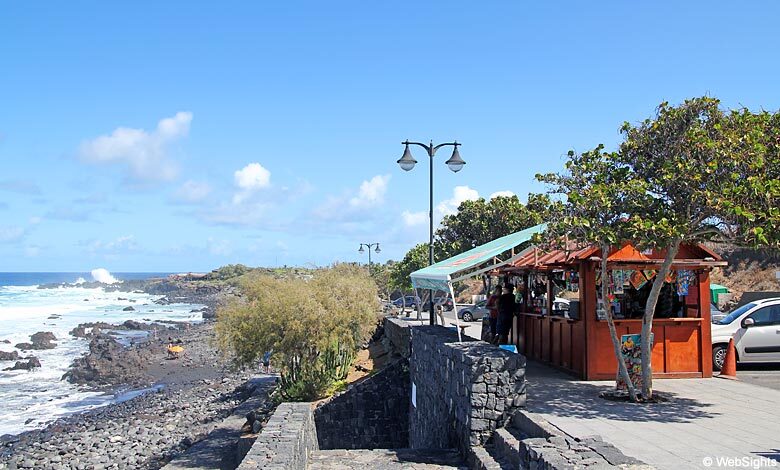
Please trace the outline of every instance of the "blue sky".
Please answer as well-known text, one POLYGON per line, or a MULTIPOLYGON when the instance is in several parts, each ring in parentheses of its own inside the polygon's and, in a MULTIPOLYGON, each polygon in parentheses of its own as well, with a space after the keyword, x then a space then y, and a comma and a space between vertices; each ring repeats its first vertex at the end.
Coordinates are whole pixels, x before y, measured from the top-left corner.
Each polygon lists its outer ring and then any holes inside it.
POLYGON ((561 169, 568 149, 583 150, 601 143, 615 147, 621 122, 647 118, 659 102, 707 94, 719 97, 727 107, 780 108, 777 20, 780 8, 776 2, 349 2, 132 2, 6 2, 0 8, 0 271, 83 271, 101 266, 113 271, 204 271, 229 262, 271 266, 365 260, 357 251, 359 242, 381 242, 379 261, 399 258, 413 245, 427 240, 428 158, 416 148, 419 166, 407 174, 397 166, 402 140, 462 141, 461 155, 468 163, 459 174, 448 172, 446 148, 435 159, 436 214, 445 214, 465 198, 510 191, 524 199, 529 191, 542 191, 533 174, 561 169))

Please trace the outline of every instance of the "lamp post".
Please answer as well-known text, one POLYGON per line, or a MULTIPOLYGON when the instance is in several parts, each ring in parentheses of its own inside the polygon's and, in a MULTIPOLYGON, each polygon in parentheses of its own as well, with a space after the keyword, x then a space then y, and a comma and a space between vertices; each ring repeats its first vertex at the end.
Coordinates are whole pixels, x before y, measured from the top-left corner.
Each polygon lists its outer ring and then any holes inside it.
MULTIPOLYGON (((428 144, 417 142, 411 142, 407 140, 401 143, 406 146, 403 155, 397 162, 404 171, 411 171, 417 162, 410 153, 409 145, 416 145, 424 148, 429 157, 429 265, 434 264, 433 232, 434 223, 433 218, 433 158, 437 150, 446 146, 453 146, 453 151, 451 157, 445 162, 451 171, 456 172, 460 171, 466 162, 461 158, 458 149, 461 144, 456 141, 434 145, 432 141, 428 144)), ((434 326, 434 310, 433 299, 434 291, 430 290, 430 306, 429 323, 434 326)))
POLYGON ((358 252, 361 253, 365 252, 364 247, 367 248, 368 254, 368 264, 369 274, 371 274, 371 248, 375 246, 375 252, 380 254, 381 250, 378 243, 361 243, 358 252))

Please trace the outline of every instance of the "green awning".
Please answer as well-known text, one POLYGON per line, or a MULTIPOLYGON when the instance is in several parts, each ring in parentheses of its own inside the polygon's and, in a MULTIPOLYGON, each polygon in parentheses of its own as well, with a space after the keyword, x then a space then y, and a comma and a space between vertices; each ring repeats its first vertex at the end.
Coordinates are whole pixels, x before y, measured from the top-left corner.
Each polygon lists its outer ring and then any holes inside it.
MULTIPOLYGON (((495 257, 530 240, 536 234, 544 231, 548 227, 545 223, 502 237, 445 260, 436 263, 430 266, 411 273, 412 286, 417 289, 429 289, 449 291, 448 283, 457 279, 457 274, 465 274, 469 271, 491 260, 495 257)), ((514 259, 511 258, 491 265, 490 269, 509 263, 514 259)), ((472 275, 479 273, 474 271, 472 275)), ((520 256, 516 253, 515 257, 520 256)), ((485 270, 477 270, 481 272, 485 270)))

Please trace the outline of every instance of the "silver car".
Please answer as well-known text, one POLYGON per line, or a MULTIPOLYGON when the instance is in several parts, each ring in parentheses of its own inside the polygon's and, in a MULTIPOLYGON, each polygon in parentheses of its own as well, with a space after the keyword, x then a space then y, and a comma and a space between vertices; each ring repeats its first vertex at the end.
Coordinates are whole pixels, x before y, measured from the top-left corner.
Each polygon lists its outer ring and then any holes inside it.
POLYGON ((488 300, 480 300, 476 304, 462 307, 458 309, 457 314, 458 318, 466 322, 469 322, 482 319, 489 316, 489 311, 486 306, 488 300))

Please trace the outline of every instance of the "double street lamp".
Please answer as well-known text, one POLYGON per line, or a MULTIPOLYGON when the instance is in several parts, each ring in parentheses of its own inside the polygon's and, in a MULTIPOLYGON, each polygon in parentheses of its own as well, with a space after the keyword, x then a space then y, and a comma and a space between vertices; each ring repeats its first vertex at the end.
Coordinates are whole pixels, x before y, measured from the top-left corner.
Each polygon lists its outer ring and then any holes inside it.
POLYGON ((358 252, 362 254, 366 251, 368 251, 368 264, 369 274, 371 274, 371 248, 375 246, 375 252, 380 254, 381 250, 378 243, 361 243, 358 252))
MULTIPOLYGON (((409 147, 412 145, 423 147, 426 151, 429 157, 429 264, 430 266, 434 263, 433 235, 434 231, 433 200, 433 158, 437 150, 443 147, 452 146, 453 150, 451 157, 445 163, 452 172, 459 172, 466 163, 460 156, 458 148, 461 144, 456 141, 434 145, 432 141, 428 144, 417 142, 411 142, 407 140, 401 143, 406 146, 403 155, 397 162, 402 169, 406 171, 412 170, 417 162, 412 155, 409 147)), ((434 304, 433 299, 434 291, 430 290, 430 310, 429 321, 431 325, 435 325, 434 316, 434 304)))

